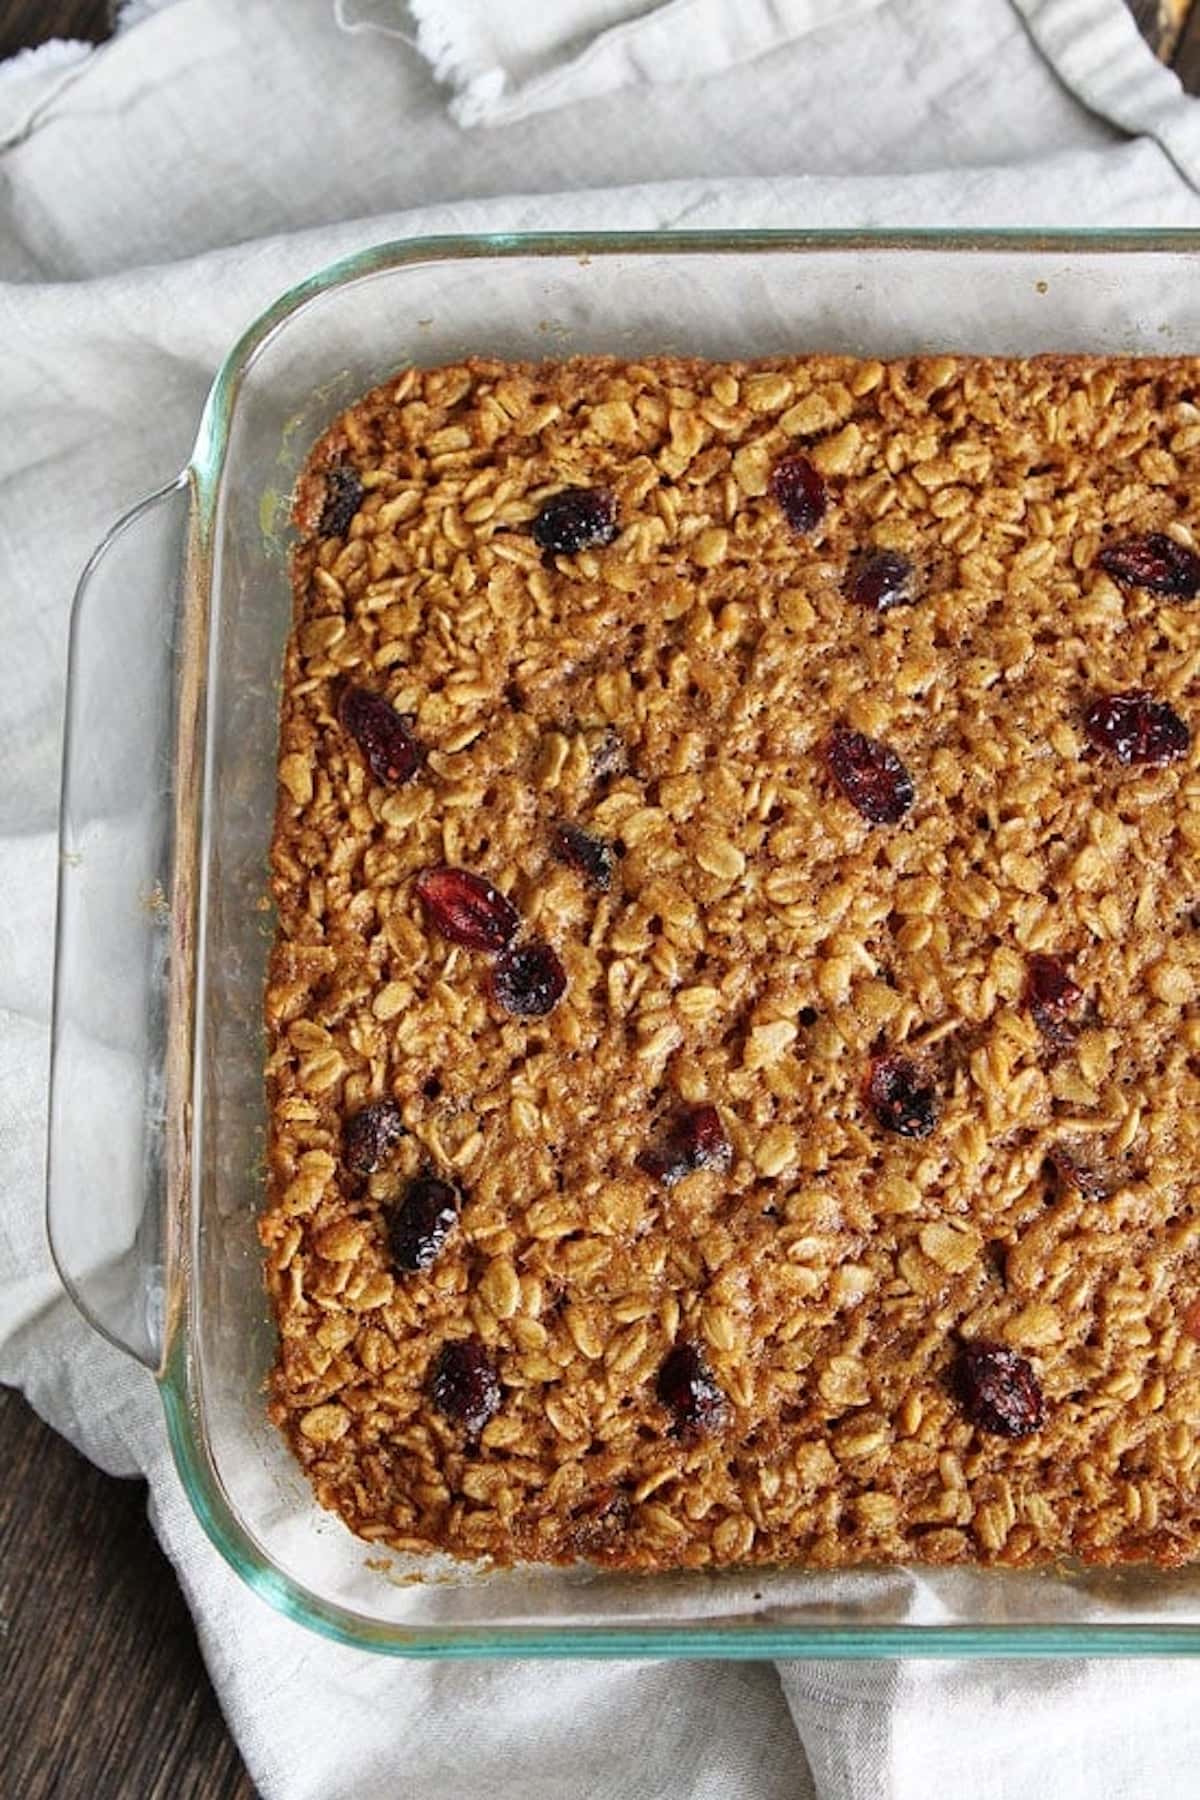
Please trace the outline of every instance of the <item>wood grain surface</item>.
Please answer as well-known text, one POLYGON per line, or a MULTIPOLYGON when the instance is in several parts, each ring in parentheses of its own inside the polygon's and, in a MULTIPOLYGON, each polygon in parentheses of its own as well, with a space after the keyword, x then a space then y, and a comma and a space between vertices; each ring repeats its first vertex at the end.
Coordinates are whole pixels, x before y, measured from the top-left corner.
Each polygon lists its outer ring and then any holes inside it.
MULTIPOLYGON (((222 1719, 202 1664, 186 1607, 146 1520, 144 1484, 114 1481, 93 1468, 43 1425, 18 1396, 0 1391, 0 1793, 21 1800, 254 1800, 254 1791, 222 1719)), ((56 35, 102 41, 110 29, 110 0, 0 0, 0 58, 56 35)), ((1200 0, 1128 0, 1144 35, 1192 93, 1200 93, 1200 0)))
POLYGON ((18 1395, 0 1389, 0 1793, 8 1800, 254 1800, 255 1793, 228 1732, 207 1679, 183 1597, 147 1523, 145 1484, 107 1478, 46 1427, 18 1395))
POLYGON ((55 37, 80 39, 99 43, 110 34, 114 0, 0 0, 0 59, 9 56, 22 48, 34 46, 55 37))
POLYGON ((1200 96, 1200 0, 1193 0, 1190 11, 1179 35, 1173 51, 1172 64, 1184 87, 1191 94, 1200 96))

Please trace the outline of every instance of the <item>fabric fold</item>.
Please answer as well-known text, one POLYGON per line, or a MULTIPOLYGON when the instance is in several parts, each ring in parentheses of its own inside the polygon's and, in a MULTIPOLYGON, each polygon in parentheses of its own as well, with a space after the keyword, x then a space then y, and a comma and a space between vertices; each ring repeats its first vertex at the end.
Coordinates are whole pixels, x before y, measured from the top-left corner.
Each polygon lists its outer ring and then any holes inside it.
POLYGON ((833 24, 841 25, 883 4, 885 0, 740 0, 736 7, 725 0, 673 0, 648 8, 628 5, 628 0, 568 0, 568 4, 541 10, 516 3, 499 9, 475 0, 409 0, 418 27, 417 48, 430 59, 437 77, 453 86, 450 114, 464 127, 501 124, 628 86, 697 80, 755 58, 833 24))
POLYGON ((1133 136, 1149 137, 1159 144, 1185 182, 1200 192, 1200 105, 1183 91, 1178 78, 1148 53, 1129 8, 1095 4, 1097 0, 1012 0, 1030 32, 1030 38, 1069 91, 1093 113, 1133 136))
MULTIPOLYGON (((401 0, 336 0, 339 21, 345 29, 370 28, 411 43, 428 62, 436 79, 450 89, 449 112, 461 127, 496 126, 627 87, 694 81, 745 63, 832 27, 841 27, 887 4, 885 0, 679 0, 646 6, 637 0, 565 0, 553 7, 532 7, 520 0, 407 0, 415 34, 410 39, 400 25, 401 0)), ((1128 7, 1105 0, 1011 0, 1038 52, 1085 108, 1132 134, 1154 136, 1191 186, 1200 184, 1200 122, 1173 76, 1150 55, 1128 7)))

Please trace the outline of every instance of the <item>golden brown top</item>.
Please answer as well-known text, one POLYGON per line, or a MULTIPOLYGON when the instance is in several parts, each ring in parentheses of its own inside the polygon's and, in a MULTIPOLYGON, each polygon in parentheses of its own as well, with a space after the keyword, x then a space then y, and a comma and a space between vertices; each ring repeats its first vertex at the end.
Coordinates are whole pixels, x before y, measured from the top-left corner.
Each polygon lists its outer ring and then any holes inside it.
POLYGON ((529 368, 484 361, 400 375, 343 415, 315 449, 299 488, 295 627, 286 656, 273 884, 280 929, 269 978, 270 1192, 262 1229, 282 1339, 272 1407, 326 1502, 362 1534, 406 1549, 663 1566, 720 1561, 1183 1559, 1197 1546, 1198 1270, 1200 779, 1197 774, 1199 362, 808 358, 751 365, 591 360, 529 368))

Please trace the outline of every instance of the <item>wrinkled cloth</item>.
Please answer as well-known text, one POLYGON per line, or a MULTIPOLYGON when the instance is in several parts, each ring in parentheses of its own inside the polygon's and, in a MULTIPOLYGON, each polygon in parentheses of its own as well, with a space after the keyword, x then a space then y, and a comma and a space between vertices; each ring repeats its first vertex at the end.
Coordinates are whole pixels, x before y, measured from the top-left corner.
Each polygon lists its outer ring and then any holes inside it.
MULTIPOLYGON (((0 669, 0 973, 0 1378, 22 1388, 42 1415, 108 1471, 148 1477, 152 1521, 180 1576, 221 1703, 266 1800, 361 1800, 420 1793, 423 1800, 561 1800, 922 1800, 941 1790, 981 1800, 1131 1800, 1178 1793, 1200 1755, 1200 1729, 1186 1667, 1162 1664, 397 1663, 328 1644, 274 1613, 239 1582, 204 1538, 172 1465, 151 1377, 89 1332, 60 1293, 44 1247, 41 1207, 59 747, 69 599, 81 565, 109 522, 186 461, 210 376, 242 328, 287 285, 334 257, 378 240, 441 231, 832 225, 1200 225, 1196 104, 1150 58, 1119 0, 883 0, 855 7, 810 0, 670 0, 663 8, 596 0, 531 9, 518 0, 415 6, 416 20, 382 0, 176 0, 94 56, 36 62, 0 87, 0 581, 5 650, 0 669), (460 13, 451 53, 428 21, 460 13)), ((79 1099, 103 1118, 104 1082, 79 1099)))

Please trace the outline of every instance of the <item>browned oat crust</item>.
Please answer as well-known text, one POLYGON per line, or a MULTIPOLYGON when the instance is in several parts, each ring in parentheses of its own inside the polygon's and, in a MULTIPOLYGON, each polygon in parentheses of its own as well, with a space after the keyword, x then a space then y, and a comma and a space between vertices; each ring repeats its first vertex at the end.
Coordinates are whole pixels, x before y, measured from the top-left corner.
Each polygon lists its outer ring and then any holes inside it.
POLYGON ((1199 724, 1200 606, 1116 585, 1095 564, 1101 536, 1167 528, 1189 543, 1200 470, 1200 361, 918 359, 891 364, 819 356, 750 365, 661 360, 407 370, 345 414, 315 448, 298 491, 294 630, 286 652, 273 887, 280 922, 267 993, 271 1133, 263 1243, 282 1340, 270 1407, 325 1503, 362 1536, 408 1550, 656 1568, 737 1562, 1186 1560, 1200 1541, 1200 1348, 1187 1327, 1198 1294, 1200 785, 1196 750, 1168 768, 1122 768, 1086 749, 1079 714, 1091 692, 1144 686, 1199 724), (443 861, 487 874, 561 954, 570 990, 546 1020, 509 1020, 487 996, 486 959, 429 933, 411 887, 415 872, 443 861), (1032 1361, 1046 1398, 1043 1428, 1020 1441, 988 1435, 965 1418, 947 1380, 957 1335, 1012 1345, 1032 1361), (829 785, 817 749, 836 718, 891 743, 914 775, 917 804, 899 826, 871 826, 829 785), (349 674, 410 714, 429 758, 410 786, 381 788, 336 720, 337 682, 349 674), (429 1273, 393 1273, 383 1219, 403 1180, 428 1165, 458 1178, 470 1198, 429 1273), (879 1044, 929 1047, 942 1098, 937 1130, 922 1142, 884 1134, 864 1106, 863 1073, 879 1044), (669 1101, 715 1101, 736 1151, 729 1173, 700 1170, 666 1191, 635 1166, 669 1101), (495 1354, 504 1400, 476 1446, 430 1405, 430 1363, 445 1340, 474 1337, 495 1354), (600 485, 617 496, 621 533, 607 549, 546 561, 526 530, 542 499, 564 487, 600 485), (667 1348, 683 1337, 701 1344, 729 1404, 724 1429, 689 1441, 674 1435, 654 1382, 667 1348), (1088 996, 1089 1022, 1072 1049, 1048 1046, 1022 1000, 1029 952, 1061 955, 1088 996), (841 592, 851 555, 870 544, 909 552, 926 574, 923 598, 875 618, 841 592), (356 1184, 339 1163, 343 1120, 381 1094, 399 1101, 409 1130, 383 1171, 356 1184), (772 463, 799 449, 824 473, 832 504, 811 538, 789 533, 767 489, 772 463), (565 817, 624 845, 613 892, 600 896, 549 854, 549 831, 565 817), (340 459, 359 470, 366 494, 345 538, 317 536, 327 466, 340 459), (1106 1196, 1047 1181, 1046 1153, 1059 1145, 1106 1176, 1106 1196), (591 751, 611 725, 627 748, 628 772, 596 776, 591 751))

